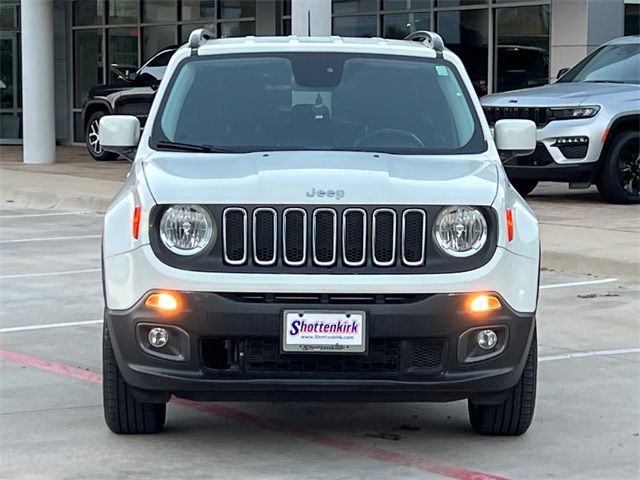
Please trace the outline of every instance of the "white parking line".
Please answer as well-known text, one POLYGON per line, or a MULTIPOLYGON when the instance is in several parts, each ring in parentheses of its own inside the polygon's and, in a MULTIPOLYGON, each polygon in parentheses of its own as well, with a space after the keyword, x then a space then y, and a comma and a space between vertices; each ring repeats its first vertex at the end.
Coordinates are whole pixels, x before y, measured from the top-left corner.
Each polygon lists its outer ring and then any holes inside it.
POLYGON ((570 287, 579 286, 593 285, 611 283, 619 281, 615 278, 608 278, 606 279, 601 279, 585 281, 577 282, 572 282, 556 284, 545 285, 541 285, 539 289, 549 289, 570 287))
POLYGON ((634 353, 640 353, 640 348, 625 348, 627 349, 622 349, 600 350, 596 351, 574 352, 562 354, 542 356, 538 358, 538 361, 542 362, 560 360, 589 357, 618 355, 634 353))
POLYGON ((53 212, 49 213, 29 214, 7 215, 0 215, 0 219, 26 218, 37 217, 57 216, 76 215, 80 215, 84 213, 77 211, 75 212, 53 212))
POLYGON ((15 243, 31 242, 46 241, 58 241, 65 240, 86 239, 101 238, 101 235, 87 235, 83 236, 78 236, 56 237, 30 238, 28 239, 19 239, 1 240, 0 244, 15 243))
POLYGON ((42 277, 64 275, 81 274, 98 272, 102 271, 98 268, 93 269, 77 270, 57 272, 38 273, 20 274, 8 275, 4 275, 0 276, 0 279, 14 279, 21 278, 42 277))
POLYGON ((37 330, 56 328, 60 328, 85 325, 100 324, 104 321, 100 319, 98 320, 79 321, 73 322, 68 322, 47 324, 35 325, 16 327, 0 328, 0 333, 7 333, 24 331, 37 330))

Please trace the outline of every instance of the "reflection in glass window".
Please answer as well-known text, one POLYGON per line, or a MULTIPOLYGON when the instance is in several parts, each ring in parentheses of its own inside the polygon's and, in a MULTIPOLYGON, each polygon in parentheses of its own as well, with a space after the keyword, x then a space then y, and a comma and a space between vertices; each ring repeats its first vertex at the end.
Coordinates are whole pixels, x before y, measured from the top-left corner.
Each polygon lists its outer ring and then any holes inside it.
POLYGON ((446 46, 459 56, 463 62, 478 95, 482 96, 488 94, 488 86, 487 82, 488 70, 488 9, 468 10, 439 12, 437 16, 437 32, 442 36, 446 46))
POLYGON ((102 36, 100 30, 76 30, 74 34, 74 107, 79 108, 82 104, 88 90, 95 85, 103 83, 102 52, 102 36))
POLYGON ((138 0, 110 0, 108 3, 108 23, 115 24, 137 23, 139 19, 139 4, 138 0))
POLYGON ((347 13, 362 12, 372 12, 377 10, 378 6, 378 0, 333 0, 332 4, 333 6, 333 12, 337 14, 347 13))
POLYGON ((255 35, 255 22, 248 22, 224 22, 219 24, 219 32, 221 38, 236 37, 240 37, 250 35, 255 35))
POLYGON ((182 20, 188 20, 213 19, 215 16, 215 0, 182 0, 182 20))
POLYGON ((176 41, 175 37, 176 33, 174 26, 157 26, 155 27, 147 27, 143 28, 143 63, 161 50, 169 46, 175 45, 176 41))
POLYGON ((496 9, 495 22, 496 37, 495 91, 499 92, 548 84, 549 78, 549 36, 550 14, 548 4, 540 6, 528 6, 496 9))
POLYGON ((101 25, 103 22, 104 8, 105 0, 74 0, 73 5, 73 25, 101 25))
POLYGON ((430 7, 430 0, 383 0, 383 10, 398 10, 421 9, 425 9, 430 7))
POLYGON ((401 39, 405 38, 409 34, 418 30, 430 30, 430 18, 428 13, 410 13, 408 14, 400 14, 386 15, 382 17, 383 25, 383 38, 401 39))
POLYGON ((148 23, 161 22, 168 22, 176 20, 177 10, 176 2, 173 0, 145 0, 143 4, 143 21, 148 23))
POLYGON ((640 44, 619 44, 617 45, 604 45, 593 52, 568 72, 558 81, 559 83, 574 82, 622 83, 635 84, 640 84, 640 44))
POLYGON ((255 0, 219 0, 220 4, 220 18, 227 19, 251 17, 255 17, 255 0))
POLYGON ((126 79, 128 74, 138 69, 138 27, 134 28, 126 28, 110 29, 108 33, 108 53, 109 83, 126 79))
POLYGON ((335 17, 333 20, 333 35, 356 37, 373 37, 377 36, 377 21, 375 16, 356 16, 352 17, 335 17))

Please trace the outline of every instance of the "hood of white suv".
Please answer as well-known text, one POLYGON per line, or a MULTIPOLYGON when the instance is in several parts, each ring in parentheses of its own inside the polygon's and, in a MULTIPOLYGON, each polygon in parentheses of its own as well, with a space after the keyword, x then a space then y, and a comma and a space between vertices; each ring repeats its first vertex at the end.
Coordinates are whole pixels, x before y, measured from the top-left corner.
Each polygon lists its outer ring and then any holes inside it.
POLYGON ((607 101, 613 97, 618 101, 625 99, 631 100, 640 98, 640 89, 638 85, 609 83, 568 82, 566 83, 558 83, 537 87, 494 94, 481 98, 482 106, 509 106, 513 107, 524 106, 543 106, 547 107, 562 106, 597 105, 607 101))
POLYGON ((491 205, 496 195, 498 183, 497 165, 481 156, 407 156, 358 152, 298 152, 259 152, 243 154, 212 154, 165 152, 155 154, 144 161, 144 169, 149 188, 156 202, 162 204, 186 203, 231 205, 236 204, 365 204, 448 205, 452 204, 491 205))

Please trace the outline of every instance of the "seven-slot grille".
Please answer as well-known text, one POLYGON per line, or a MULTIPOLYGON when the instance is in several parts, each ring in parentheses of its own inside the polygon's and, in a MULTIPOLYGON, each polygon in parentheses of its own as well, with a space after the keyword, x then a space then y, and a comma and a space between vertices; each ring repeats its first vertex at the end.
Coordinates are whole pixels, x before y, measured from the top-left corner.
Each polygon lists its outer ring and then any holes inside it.
POLYGON ((549 123, 552 119, 551 110, 544 107, 502 107, 486 106, 482 108, 487 118, 488 123, 492 126, 499 120, 504 119, 527 119, 535 122, 537 126, 542 127, 549 123))
POLYGON ((409 267, 424 266, 426 255, 427 217, 425 210, 415 208, 399 209, 379 208, 368 211, 362 208, 346 208, 340 213, 332 208, 321 207, 313 209, 307 209, 295 207, 279 212, 272 208, 263 207, 252 209, 240 207, 225 208, 222 217, 222 238, 224 262, 229 265, 243 265, 251 262, 260 266, 276 265, 280 258, 283 265, 293 267, 300 266, 331 267, 342 265, 349 267, 361 267, 367 265, 378 267, 390 267, 400 264, 409 267))

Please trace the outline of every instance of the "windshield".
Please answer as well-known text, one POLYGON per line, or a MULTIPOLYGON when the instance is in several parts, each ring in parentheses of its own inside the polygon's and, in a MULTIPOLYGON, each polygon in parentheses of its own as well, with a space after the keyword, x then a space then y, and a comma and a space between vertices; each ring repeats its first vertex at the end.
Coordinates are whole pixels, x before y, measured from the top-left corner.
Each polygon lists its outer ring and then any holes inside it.
POLYGON ((640 44, 625 44, 623 45, 605 45, 596 50, 561 77, 557 82, 590 82, 613 83, 629 83, 636 84, 640 83, 640 44))
POLYGON ((442 60, 341 53, 283 53, 278 54, 226 55, 189 58, 183 62, 172 79, 160 109, 151 140, 152 147, 160 149, 187 149, 193 146, 207 146, 225 152, 280 150, 356 150, 414 154, 441 152, 462 153, 479 153, 485 149, 483 135, 468 94, 455 70, 442 60))

